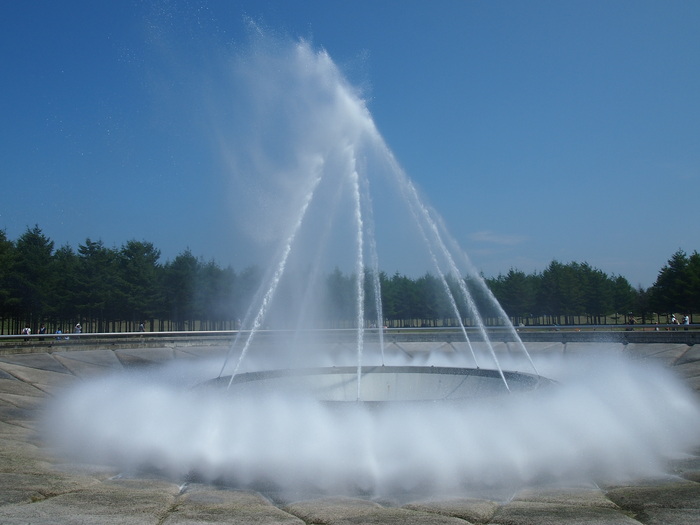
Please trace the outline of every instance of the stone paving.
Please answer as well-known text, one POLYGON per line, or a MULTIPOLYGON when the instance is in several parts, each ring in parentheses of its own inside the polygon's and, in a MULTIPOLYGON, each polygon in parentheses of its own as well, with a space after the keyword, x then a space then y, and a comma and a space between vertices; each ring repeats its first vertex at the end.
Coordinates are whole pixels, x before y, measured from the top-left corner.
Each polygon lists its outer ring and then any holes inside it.
MULTIPOLYGON (((108 467, 68 464, 51 457, 36 432, 37 418, 47 397, 83 378, 134 365, 223 353, 223 348, 201 346, 114 350, 63 351, 55 348, 45 352, 0 355, 0 524, 132 524, 157 525, 230 523, 247 524, 422 524, 490 524, 494 525, 565 524, 649 524, 686 525, 700 523, 700 453, 669 464, 666 475, 622 485, 595 484, 563 488, 526 488, 502 497, 457 498, 411 501, 372 501, 359 498, 337 497, 308 498, 297 501, 272 500, 256 492, 227 489, 205 484, 191 483, 182 485, 159 478, 126 478, 108 467)), ((660 360, 688 382, 696 391, 700 390, 700 349, 697 345, 659 344, 612 345, 610 351, 626 353, 634 358, 660 360)), ((527 343, 531 352, 575 354, 588 351, 584 343, 527 343)), ((406 353, 432 351, 428 343, 395 349, 406 353)))

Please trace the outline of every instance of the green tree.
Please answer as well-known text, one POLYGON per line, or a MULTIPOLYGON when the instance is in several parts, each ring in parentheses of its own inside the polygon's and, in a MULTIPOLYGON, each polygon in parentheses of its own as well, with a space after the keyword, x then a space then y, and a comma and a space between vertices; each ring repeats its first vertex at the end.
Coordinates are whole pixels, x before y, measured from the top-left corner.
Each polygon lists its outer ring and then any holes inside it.
POLYGON ((570 322, 570 316, 584 313, 584 297, 582 284, 579 278, 579 266, 575 263, 565 265, 555 260, 542 272, 541 284, 538 301, 542 311, 552 316, 558 324, 565 324, 570 322))
MULTIPOLYGON (((632 311, 636 315, 641 316, 641 323, 654 322, 653 313, 651 306, 649 289, 645 289, 640 286, 635 290, 633 291, 632 304, 632 311)), ((623 279, 625 278, 619 277, 616 279, 623 279)))
POLYGON ((586 313, 594 324, 600 324, 603 317, 613 311, 613 291, 612 282, 608 276, 602 271, 592 267, 587 263, 578 264, 572 263, 573 271, 578 274, 578 280, 581 286, 582 294, 582 311, 576 312, 578 314, 586 313))
POLYGON ((692 281, 689 258, 685 252, 679 249, 660 270, 656 280, 651 289, 651 305, 658 313, 673 313, 681 311, 685 312, 691 309, 692 300, 689 296, 689 280, 692 287, 692 281))
POLYGON ((4 333, 5 325, 5 321, 14 317, 17 312, 18 301, 14 296, 12 292, 12 273, 14 265, 14 260, 16 255, 14 243, 8 240, 5 230, 0 230, 0 334, 4 333))
POLYGON ((396 272, 392 277, 382 283, 383 294, 384 315, 389 319, 396 321, 407 321, 411 322, 415 319, 419 317, 417 309, 417 288, 414 282, 409 278, 396 272))
POLYGON ((685 313, 691 316, 694 313, 700 312, 700 253, 695 251, 689 256, 688 261, 686 277, 686 286, 687 308, 685 313))
POLYGON ((16 254, 11 275, 11 288, 10 292, 18 301, 18 313, 28 322, 35 324, 46 314, 48 307, 48 288, 50 281, 50 270, 54 244, 49 238, 45 236, 37 224, 34 228, 29 229, 16 241, 16 254))
POLYGON ((117 255, 117 262, 120 272, 120 280, 123 284, 120 292, 122 316, 127 319, 135 325, 141 321, 154 318, 162 301, 160 281, 161 275, 161 267, 159 263, 160 251, 156 249, 152 243, 130 240, 122 246, 117 255))
POLYGON ((236 275, 232 268, 221 269, 213 260, 203 264, 199 264, 195 290, 195 311, 199 312, 210 330, 219 327, 223 327, 225 322, 235 319, 237 315, 234 308, 234 292, 236 281, 236 275))
POLYGON ((80 262, 77 255, 69 245, 64 245, 54 252, 52 264, 52 285, 50 289, 51 305, 49 318, 54 324, 61 326, 70 321, 79 318, 80 312, 77 308, 79 287, 78 280, 80 273, 80 262))
POLYGON ((505 276, 500 275, 495 279, 491 279, 486 282, 509 317, 513 318, 513 323, 518 324, 534 312, 536 305, 537 293, 539 282, 538 276, 534 274, 528 276, 522 271, 511 268, 505 276))
POLYGON ((188 322, 190 324, 189 329, 193 328, 192 324, 198 313, 196 307, 196 286, 200 264, 189 248, 165 265, 163 277, 165 305, 171 319, 175 324, 177 330, 185 330, 188 322))
POLYGON ((639 314, 643 314, 644 310, 641 302, 636 301, 637 293, 626 278, 618 276, 612 279, 612 311, 639 314))
POLYGON ((124 285, 120 278, 118 262, 118 252, 114 249, 106 248, 102 241, 93 241, 88 238, 85 243, 78 246, 78 275, 76 276, 75 307, 78 314, 75 322, 86 321, 91 324, 95 325, 98 332, 109 332, 108 322, 118 322, 119 326, 113 326, 113 330, 121 330, 121 322, 125 319, 123 307, 124 285))
POLYGON ((439 279, 429 273, 426 273, 417 279, 414 284, 415 290, 413 296, 416 303, 412 308, 415 316, 434 326, 437 320, 446 314, 444 306, 445 306, 446 292, 442 284, 439 279))

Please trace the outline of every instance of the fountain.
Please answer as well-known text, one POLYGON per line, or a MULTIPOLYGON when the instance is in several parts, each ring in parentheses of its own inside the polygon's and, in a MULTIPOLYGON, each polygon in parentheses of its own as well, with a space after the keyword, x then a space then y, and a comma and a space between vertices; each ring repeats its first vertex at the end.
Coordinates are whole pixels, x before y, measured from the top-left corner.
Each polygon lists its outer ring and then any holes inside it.
MULTIPOLYGON (((227 137, 218 142, 236 144, 228 154, 234 175, 241 171, 261 175, 269 184, 265 196, 282 186, 286 203, 275 202, 287 212, 273 217, 256 217, 257 232, 261 223, 272 223, 263 229, 277 232, 278 247, 266 279, 242 324, 241 331, 219 373, 218 385, 225 376, 227 389, 232 386, 254 340, 269 318, 269 326, 280 327, 272 314, 280 285, 297 286, 301 295, 287 297, 287 304, 297 317, 286 316, 285 322, 294 333, 312 334, 318 323, 318 298, 324 296, 319 276, 333 264, 337 267, 351 262, 353 292, 347 299, 354 303, 355 355, 354 401, 364 401, 362 384, 378 369, 365 366, 365 332, 368 326, 384 326, 380 286, 380 260, 385 243, 376 241, 376 227, 384 228, 376 218, 391 216, 402 232, 410 232, 417 241, 406 259, 424 254, 430 272, 436 275, 443 295, 469 349, 473 368, 461 370, 462 380, 485 382, 488 375, 473 348, 464 319, 471 319, 471 328, 488 349, 487 368, 495 371, 504 393, 509 391, 511 381, 536 387, 544 381, 529 381, 514 372, 504 374, 471 291, 465 281, 465 275, 490 302, 489 307, 498 314, 530 366, 529 372, 539 376, 533 362, 506 316, 467 257, 450 236, 436 212, 426 204, 381 137, 363 100, 344 78, 325 51, 315 52, 308 43, 303 41, 261 58, 246 61, 246 78, 256 81, 243 99, 254 112, 253 119, 262 130, 257 141, 243 143, 244 147, 227 137), (372 319, 366 313, 366 296, 374 297, 372 319), (279 159, 280 166, 271 169, 269 158, 279 159), (268 144, 270 134, 278 139, 268 144), (387 215, 388 202, 394 205, 387 215), (233 364, 229 356, 238 355, 233 364), (293 265, 306 269, 291 270, 293 265)), ((381 378, 409 382, 415 390, 422 381, 419 373, 400 368, 382 371, 381 378)), ((320 383, 322 374, 316 372, 292 376, 308 385, 312 377, 320 383)), ((384 365, 383 330, 378 330, 379 364, 384 365)), ((295 335, 283 344, 294 349, 295 335)), ((337 369, 327 372, 337 378, 337 369)), ((413 392, 406 396, 413 398, 420 394, 413 392)))
POLYGON ((473 294, 473 286, 508 327, 507 317, 439 218, 401 168, 380 135, 363 100, 327 55, 305 42, 271 43, 263 38, 233 67, 235 82, 213 125, 236 192, 234 209, 254 240, 271 247, 269 271, 225 359, 174 362, 157 370, 139 371, 85 382, 57 396, 43 426, 54 448, 79 461, 115 465, 125 472, 152 470, 179 480, 199 480, 302 497, 309 494, 396 495, 447 495, 554 480, 619 479, 658 471, 665 458, 694 446, 699 410, 691 395, 664 371, 600 355, 581 361, 539 360, 536 366, 511 326, 506 357, 492 343, 473 294), (464 339, 439 355, 408 355, 385 343, 379 269, 385 260, 424 266, 436 277, 464 339), (347 296, 353 328, 340 342, 319 325, 329 307, 325 277, 334 266, 354 275, 347 296))

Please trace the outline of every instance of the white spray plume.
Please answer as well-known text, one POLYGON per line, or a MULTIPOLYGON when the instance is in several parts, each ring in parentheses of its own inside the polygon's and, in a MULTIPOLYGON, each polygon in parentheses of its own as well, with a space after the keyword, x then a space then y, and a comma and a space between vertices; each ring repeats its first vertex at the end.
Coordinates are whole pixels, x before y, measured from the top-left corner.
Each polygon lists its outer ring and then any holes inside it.
POLYGON ((43 427, 49 443, 72 460, 112 465, 128 473, 151 469, 180 480, 193 475, 205 481, 222 481, 238 487, 271 487, 280 492, 306 490, 334 494, 450 493, 476 487, 510 486, 541 481, 619 480, 661 473, 665 461, 696 447, 700 436, 700 409, 695 395, 663 367, 616 358, 562 359, 538 363, 562 383, 533 395, 508 395, 497 400, 460 405, 439 403, 408 405, 399 403, 371 409, 353 403, 337 408, 309 399, 271 394, 253 399, 226 395, 226 391, 189 388, 216 370, 216 363, 184 367, 181 363, 145 373, 126 373, 84 381, 52 400, 43 427))

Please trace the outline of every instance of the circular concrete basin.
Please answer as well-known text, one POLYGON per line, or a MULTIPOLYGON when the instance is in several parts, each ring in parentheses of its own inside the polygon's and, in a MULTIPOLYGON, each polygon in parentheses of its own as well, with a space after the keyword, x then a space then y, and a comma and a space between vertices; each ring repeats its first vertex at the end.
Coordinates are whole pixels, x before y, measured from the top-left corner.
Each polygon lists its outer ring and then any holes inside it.
POLYGON ((325 402, 364 402, 368 403, 462 401, 508 394, 528 392, 553 384, 551 380, 543 377, 519 372, 503 371, 503 377, 498 370, 489 369, 422 366, 361 366, 359 397, 358 392, 358 368, 345 366, 261 371, 243 373, 233 376, 223 376, 207 382, 208 386, 227 388, 232 395, 265 395, 277 393, 288 395, 301 395, 325 402))

